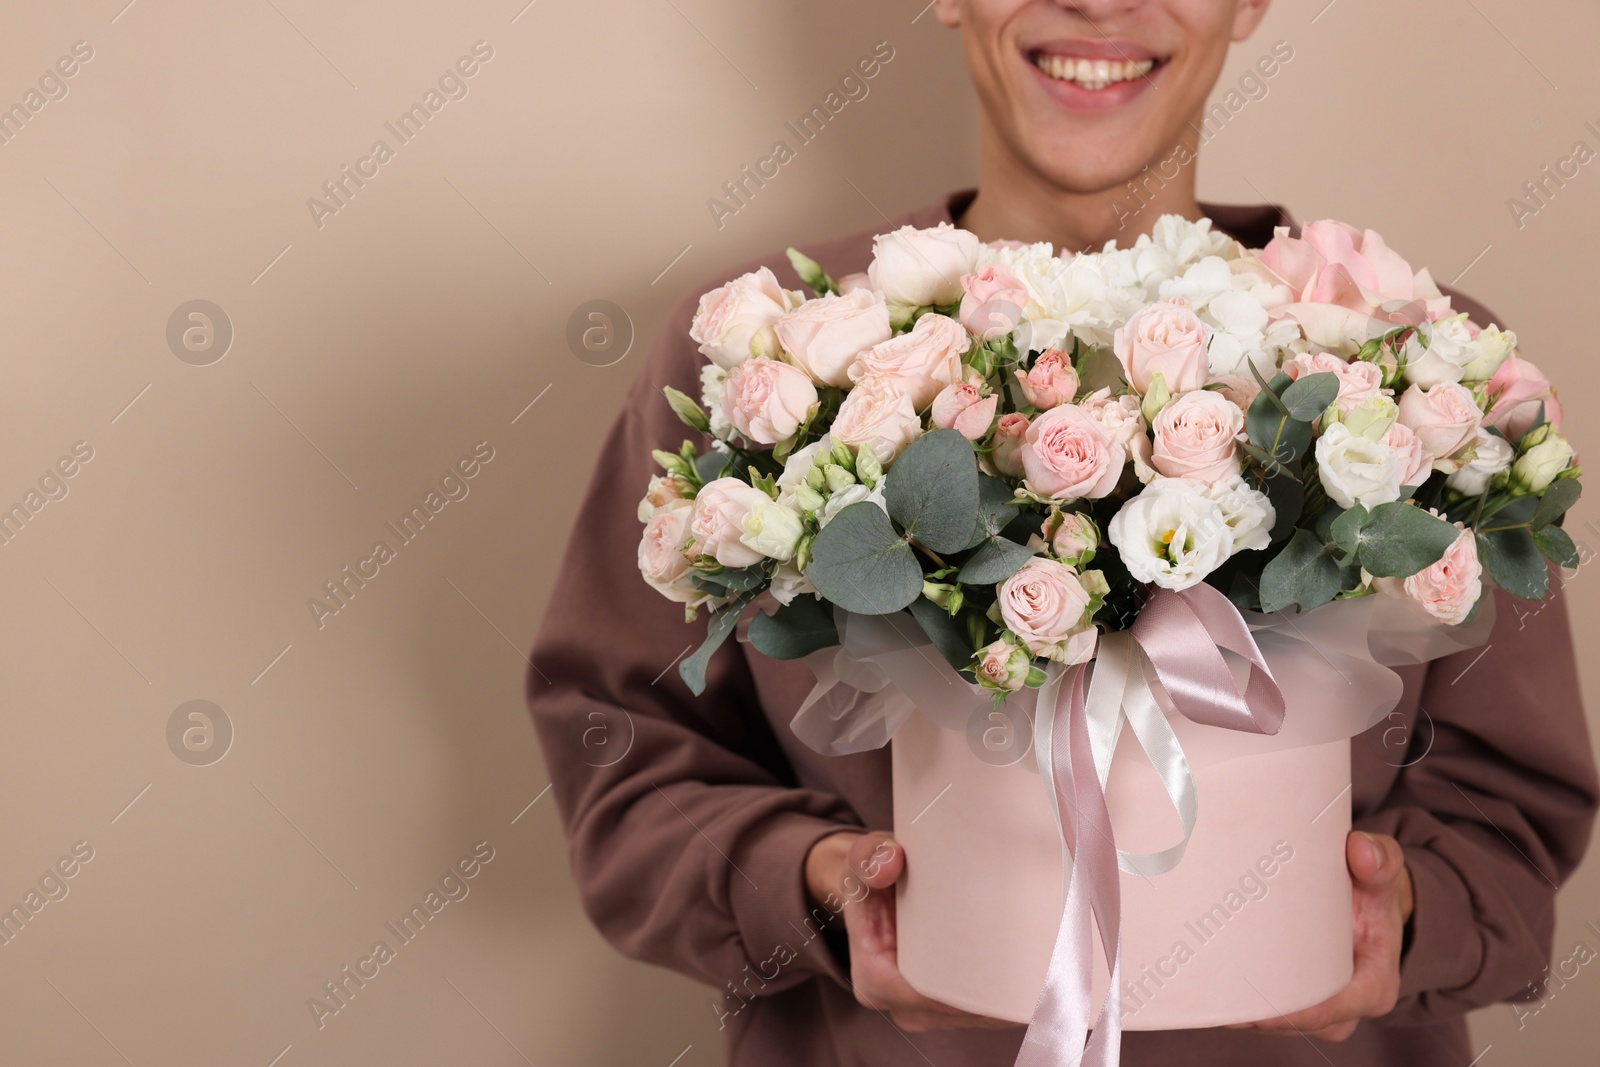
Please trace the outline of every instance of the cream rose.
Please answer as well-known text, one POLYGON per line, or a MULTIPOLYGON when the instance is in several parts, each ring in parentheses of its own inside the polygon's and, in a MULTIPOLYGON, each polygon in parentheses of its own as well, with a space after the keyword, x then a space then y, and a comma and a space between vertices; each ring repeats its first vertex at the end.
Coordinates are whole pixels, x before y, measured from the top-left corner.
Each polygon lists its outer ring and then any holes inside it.
POLYGON ((730 424, 752 442, 770 445, 792 436, 808 416, 811 407, 818 402, 817 390, 808 375, 792 365, 765 357, 754 357, 732 368, 725 381, 722 396, 724 413, 730 424))
POLYGON ((1014 411, 1001 416, 997 423, 990 460, 998 473, 1019 478, 1023 473, 1021 451, 1030 422, 1026 415, 1014 411))
POLYGON ((911 331, 878 343, 861 354, 850 368, 850 378, 857 383, 869 377, 893 379, 910 398, 917 411, 925 410, 943 387, 962 380, 962 356, 970 346, 970 338, 958 322, 945 316, 931 313, 920 317, 911 331))
POLYGON ((1401 585, 1405 595, 1419 604, 1432 616, 1442 622, 1453 625, 1465 622, 1482 593, 1482 573, 1474 532, 1457 525, 1461 530, 1456 540, 1440 559, 1429 567, 1404 579, 1401 585))
POLYGON ((869 378, 861 381, 845 396, 829 432, 831 440, 857 447, 868 443, 881 463, 888 464, 921 432, 922 424, 911 398, 893 379, 869 378))
POLYGON ((1053 408, 1034 419, 1026 431, 1021 451, 1022 463, 1027 487, 1039 495, 1059 500, 1105 497, 1116 487, 1127 458, 1127 451, 1123 444, 1112 437, 1103 426, 1081 408, 1068 404, 1053 408))
POLYGON ((1105 429, 1113 439, 1123 444, 1133 462, 1135 472, 1141 483, 1147 484, 1158 475, 1152 465, 1152 445, 1138 396, 1124 394, 1112 398, 1109 388, 1101 388, 1079 402, 1078 406, 1105 429))
POLYGON ((689 331, 692 339, 700 345, 700 351, 720 367, 731 368, 752 356, 752 343, 762 336, 770 336, 770 329, 782 314, 800 305, 803 298, 801 294, 783 289, 770 269, 764 267, 740 277, 703 295, 700 300, 689 331))
POLYGON ((1170 477, 1187 477, 1208 483, 1238 479, 1240 467, 1237 439, 1244 429, 1244 415, 1239 408, 1219 393, 1202 389, 1180 395, 1167 404, 1155 418, 1151 464, 1161 474, 1170 477))
POLYGON ((1465 321, 1467 315, 1463 313, 1419 328, 1409 336, 1402 350, 1404 360, 1403 377, 1407 383, 1427 388, 1442 382, 1461 382, 1465 376, 1465 368, 1477 359, 1479 354, 1465 321), (1428 335, 1425 344, 1422 335, 1425 331, 1428 335))
POLYGON ((693 508, 688 501, 674 499, 656 507, 644 528, 637 554, 638 567, 645 581, 653 588, 672 601, 687 604, 697 604, 707 599, 709 594, 693 585, 690 559, 683 552, 693 508))
POLYGON ((1023 687, 1031 667, 1031 656, 1026 649, 1002 637, 980 650, 974 672, 983 688, 1004 691, 1015 691, 1023 687))
POLYGON ((743 542, 743 521, 757 505, 771 502, 765 493, 736 478, 728 477, 716 479, 704 485, 696 496, 688 526, 695 554, 711 556, 722 566, 736 569, 754 565, 766 557, 743 542))
POLYGON ((1349 508, 1359 504, 1368 509, 1400 499, 1399 461, 1395 451, 1386 444, 1358 436, 1341 422, 1327 427, 1316 442, 1315 451, 1319 479, 1329 498, 1341 507, 1349 508))
POLYGON ((778 318, 773 328, 787 359, 818 383, 840 387, 850 385, 849 370, 859 353, 892 337, 888 309, 881 297, 870 290, 857 289, 842 295, 831 295, 808 301, 778 318))
POLYGON ((1433 458, 1423 447, 1420 438, 1409 427, 1395 420, 1377 440, 1392 450, 1396 456, 1398 482, 1401 487, 1417 487, 1422 485, 1431 473, 1433 458))
POLYGON ((1443 382, 1430 388, 1411 386, 1398 399, 1398 420, 1413 430, 1427 452, 1434 457, 1434 469, 1450 472, 1460 465, 1448 459, 1475 440, 1481 421, 1481 414, 1471 392, 1457 383, 1443 382))
POLYGON ((1122 366, 1126 380, 1141 396, 1149 391, 1154 375, 1161 374, 1169 392, 1175 394, 1202 388, 1208 376, 1209 364, 1207 351, 1208 329, 1180 297, 1149 305, 1134 313, 1114 334, 1112 347, 1122 366))
POLYGON ((1107 527, 1108 538, 1117 549, 1134 580, 1180 591, 1199 583, 1234 553, 1234 534, 1220 505, 1208 497, 1206 485, 1184 479, 1158 478, 1119 510, 1107 527))
POLYGON ((978 236, 945 223, 932 228, 918 229, 908 225, 874 238, 874 258, 867 272, 873 288, 881 292, 888 303, 904 307, 956 304, 963 296, 962 277, 974 271, 981 246, 978 236))
POLYGON ((1381 396, 1382 370, 1377 364, 1363 361, 1348 361, 1337 355, 1326 353, 1308 354, 1302 353, 1285 363, 1282 369, 1290 377, 1297 380, 1304 375, 1318 373, 1334 373, 1339 385, 1336 401, 1342 412, 1347 412, 1363 401, 1381 396))
POLYGON ((1083 643, 1071 640, 1092 625, 1087 616, 1091 598, 1075 569, 1052 559, 1034 557, 1001 583, 997 590, 997 607, 1007 627, 1033 655, 1071 663, 1082 662, 1081 658, 1069 658, 1069 652, 1080 657, 1083 643))

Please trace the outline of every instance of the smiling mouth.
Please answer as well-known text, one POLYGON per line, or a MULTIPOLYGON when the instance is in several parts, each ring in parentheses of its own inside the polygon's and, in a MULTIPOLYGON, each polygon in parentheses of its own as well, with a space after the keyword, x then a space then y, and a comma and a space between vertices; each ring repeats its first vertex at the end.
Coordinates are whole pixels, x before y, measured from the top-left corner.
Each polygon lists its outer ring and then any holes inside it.
POLYGON ((1029 56, 1031 63, 1047 76, 1055 80, 1068 82, 1090 92, 1104 91, 1113 85, 1146 77, 1155 69, 1164 63, 1165 59, 1114 60, 1073 57, 1036 51, 1029 56))

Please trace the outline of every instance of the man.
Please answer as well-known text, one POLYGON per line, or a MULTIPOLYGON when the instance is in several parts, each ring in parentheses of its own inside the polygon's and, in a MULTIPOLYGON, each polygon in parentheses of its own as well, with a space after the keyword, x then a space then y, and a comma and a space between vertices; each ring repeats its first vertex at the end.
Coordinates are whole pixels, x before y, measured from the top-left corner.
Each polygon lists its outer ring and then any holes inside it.
MULTIPOLYGON (((693 698, 670 667, 700 635, 637 574, 635 504, 650 472, 650 449, 675 449, 684 432, 659 395, 666 384, 697 395, 700 358, 688 335, 694 296, 677 306, 606 442, 535 648, 528 689, 588 915, 621 952, 693 975, 720 990, 731 1064, 767 1067, 826 1064, 1006 1065, 1016 1056, 1023 1030, 934 1002, 912 990, 896 969, 892 886, 909 860, 880 829, 892 825, 888 751, 822 758, 798 741, 786 726, 813 681, 803 664, 768 660, 732 641, 712 659, 704 696, 693 698), (850 901, 832 921, 817 905, 827 899, 850 901)), ((1464 1012, 1525 993, 1549 959, 1556 885, 1575 868, 1589 836, 1597 795, 1563 602, 1527 617, 1503 604, 1487 648, 1405 671, 1406 693, 1378 744, 1369 733, 1353 742, 1355 823, 1346 852, 1355 890, 1355 974, 1350 986, 1322 1005, 1246 1028, 1125 1034, 1125 1064, 1352 1064, 1421 1067, 1469 1062, 1464 1012), (1409 756, 1392 747, 1396 724, 1416 733, 1409 756)), ((935 0, 938 18, 959 30, 982 108, 980 185, 876 228, 953 222, 987 239, 1044 240, 1069 251, 1132 240, 1164 213, 1205 217, 1250 246, 1263 246, 1288 219, 1279 209, 1203 206, 1196 202, 1193 160, 1204 107, 1231 43, 1251 35, 1269 0, 935 0), (1130 209, 1127 182, 1159 168, 1160 181, 1142 181, 1140 210, 1130 209)), ((870 232, 806 249, 835 277, 865 269, 871 255, 870 232)), ((1455 307, 1487 325, 1484 309, 1456 295, 1455 307)))

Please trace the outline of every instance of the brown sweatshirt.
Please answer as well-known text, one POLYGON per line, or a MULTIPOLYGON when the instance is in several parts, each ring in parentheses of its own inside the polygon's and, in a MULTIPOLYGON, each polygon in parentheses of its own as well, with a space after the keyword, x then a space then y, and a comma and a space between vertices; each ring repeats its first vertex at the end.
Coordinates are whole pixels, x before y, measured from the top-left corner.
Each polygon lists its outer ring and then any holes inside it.
MULTIPOLYGON (((682 608, 646 587, 637 569, 637 504, 652 473, 651 449, 675 450, 688 435, 660 395, 666 384, 698 397, 701 357, 687 333, 700 293, 764 264, 789 288, 802 287, 780 253, 711 279, 676 305, 604 443, 531 656, 527 694, 570 845, 572 867, 589 917, 619 952, 705 981, 721 994, 729 1063, 737 1067, 819 1067, 823 1065, 1006 1067, 1017 1054, 1023 1029, 900 1033, 883 1014, 859 1006, 848 987, 840 917, 818 936, 801 876, 811 843, 843 826, 892 827, 889 750, 842 757, 821 757, 795 738, 787 725, 814 680, 805 665, 770 660, 732 639, 712 658, 703 697, 690 695, 674 664, 704 637, 705 616, 686 626, 682 608)), ((1584 721, 1564 596, 1539 606, 1502 597, 1488 646, 1403 672, 1406 693, 1390 720, 1353 740, 1355 825, 1399 838, 1414 881, 1416 906, 1401 967, 1402 997, 1394 1011, 1341 1044, 1223 1029, 1125 1033, 1122 1060, 1128 1067, 1238 1064, 1387 1067, 1457 1067, 1471 1060, 1464 1012, 1525 993, 1550 960, 1556 888, 1581 860, 1597 806, 1596 772, 1584 721)), ((873 229, 805 249, 835 277, 867 268, 874 232, 954 221, 974 194, 965 190, 873 229)), ((1276 207, 1204 207, 1220 229, 1257 248, 1291 220, 1276 207)), ((1492 317, 1457 294, 1454 305, 1485 325, 1492 317)))

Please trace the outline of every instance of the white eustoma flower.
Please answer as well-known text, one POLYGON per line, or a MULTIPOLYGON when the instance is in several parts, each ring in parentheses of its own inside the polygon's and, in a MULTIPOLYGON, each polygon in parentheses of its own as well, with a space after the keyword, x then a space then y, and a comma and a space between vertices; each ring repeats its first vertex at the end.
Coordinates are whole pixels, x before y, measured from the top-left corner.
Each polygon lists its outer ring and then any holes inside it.
POLYGON ((1212 483, 1206 490, 1206 496, 1218 506, 1231 533, 1233 552, 1263 549, 1269 546, 1271 531, 1276 521, 1276 512, 1268 496, 1251 486, 1242 478, 1212 483))
POLYGON ((1399 500, 1400 474, 1398 457, 1392 448, 1382 442, 1355 435, 1344 423, 1335 423, 1324 430, 1315 447, 1319 478, 1330 499, 1345 509, 1359 504, 1370 510, 1381 504, 1399 500))
POLYGON ((1137 581, 1153 583, 1164 588, 1182 590, 1199 583, 1233 554, 1235 535, 1221 506, 1209 497, 1205 485, 1180 478, 1157 478, 1118 511, 1107 527, 1108 538, 1118 550, 1125 566, 1137 581))
POLYGON ((1481 353, 1467 331, 1465 313, 1433 323, 1410 336, 1403 348, 1404 367, 1403 376, 1408 383, 1428 388, 1443 382, 1461 382, 1465 376, 1466 367, 1478 360, 1481 353))
POLYGON ((1446 484, 1451 488, 1468 496, 1477 496, 1487 491, 1494 476, 1510 468, 1514 457, 1514 447, 1504 439, 1480 427, 1472 448, 1473 457, 1446 478, 1446 484))

